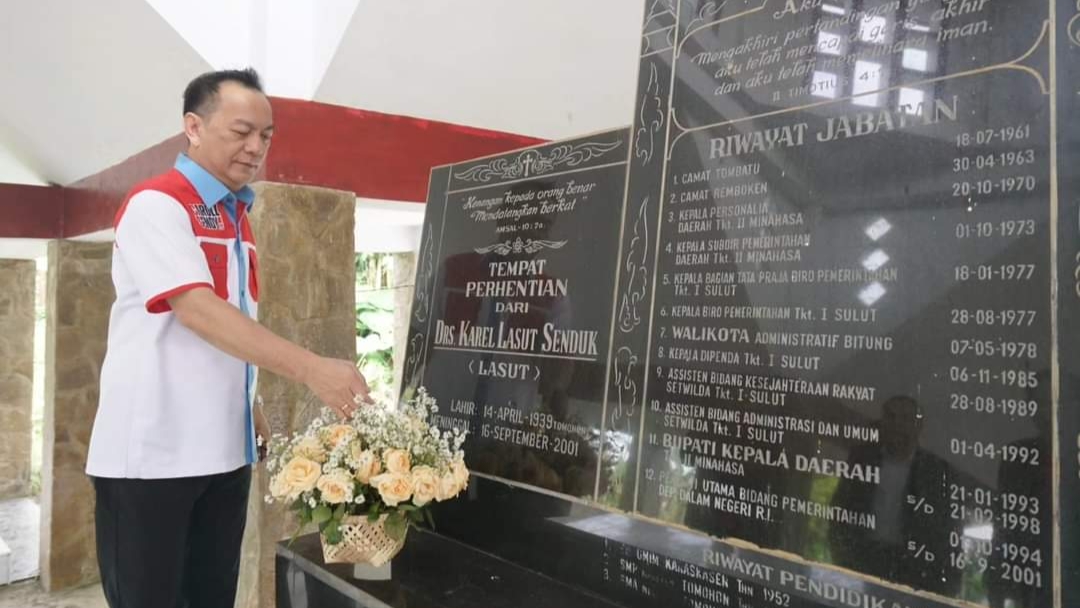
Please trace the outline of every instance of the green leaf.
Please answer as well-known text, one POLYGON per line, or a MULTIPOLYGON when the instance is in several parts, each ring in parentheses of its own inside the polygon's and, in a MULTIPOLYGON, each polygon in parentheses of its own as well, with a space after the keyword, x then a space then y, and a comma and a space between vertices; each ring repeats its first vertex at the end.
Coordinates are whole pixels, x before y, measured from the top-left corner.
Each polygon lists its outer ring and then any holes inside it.
POLYGON ((398 513, 391 513, 384 522, 384 529, 388 536, 394 540, 399 541, 403 539, 407 530, 407 523, 405 517, 398 513))
POLYGON ((435 529, 435 524, 431 509, 424 509, 423 513, 432 531, 436 530, 435 529))
POLYGON ((307 505, 303 505, 305 506, 300 510, 299 517, 302 526, 312 522, 312 511, 307 505))
POLYGON ((379 507, 378 503, 372 502, 368 510, 368 515, 367 517, 369 522, 374 523, 379 517, 379 507))
POLYGON ((423 512, 418 510, 412 510, 407 513, 409 520, 415 523, 422 523, 424 519, 423 512))
POLYGON ((316 523, 321 524, 331 519, 333 514, 330 508, 324 504, 320 504, 313 510, 313 521, 316 523))
POLYGON ((343 520, 346 515, 346 504, 343 503, 337 507, 338 508, 334 511, 333 518, 334 520, 339 522, 343 520))
POLYGON ((339 525, 336 521, 330 521, 322 532, 323 535, 329 544, 337 544, 341 542, 342 536, 339 525))
POLYGON ((397 507, 399 511, 407 512, 406 513, 415 511, 419 508, 414 505, 405 503, 407 504, 401 504, 397 507))

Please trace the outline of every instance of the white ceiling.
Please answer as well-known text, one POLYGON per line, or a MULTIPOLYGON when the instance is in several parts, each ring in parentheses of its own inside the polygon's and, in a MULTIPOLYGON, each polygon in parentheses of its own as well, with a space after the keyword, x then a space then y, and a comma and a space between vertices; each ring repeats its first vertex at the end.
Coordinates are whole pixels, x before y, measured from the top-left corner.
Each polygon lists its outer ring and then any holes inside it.
POLYGON ((358 8, 315 96, 318 101, 391 113, 410 115, 552 139, 560 139, 631 124, 644 4, 641 0, 419 0, 404 2, 366 1, 358 8))
POLYGON ((312 100, 316 88, 334 55, 361 0, 319 0, 315 1, 281 0, 145 0, 211 65, 217 68, 239 68, 252 66, 259 70, 266 86, 274 95, 312 100))
POLYGON ((29 185, 44 186, 49 184, 19 156, 17 152, 4 144, 0 137, 0 182, 29 185))
POLYGON ((193 76, 212 68, 254 65, 262 72, 270 94, 556 139, 622 126, 631 123, 643 0, 412 0, 408 2, 361 0, 0 0, 0 78, 7 94, 0 96, 0 181, 69 183, 97 172, 179 132, 181 91, 193 76))
POLYGON ((10 149, 36 173, 49 182, 65 184, 97 172, 177 133, 180 129, 180 94, 190 77, 210 67, 146 2, 130 0, 5 0, 0 5, 0 77, 5 92, 0 97, 0 143, 10 149))

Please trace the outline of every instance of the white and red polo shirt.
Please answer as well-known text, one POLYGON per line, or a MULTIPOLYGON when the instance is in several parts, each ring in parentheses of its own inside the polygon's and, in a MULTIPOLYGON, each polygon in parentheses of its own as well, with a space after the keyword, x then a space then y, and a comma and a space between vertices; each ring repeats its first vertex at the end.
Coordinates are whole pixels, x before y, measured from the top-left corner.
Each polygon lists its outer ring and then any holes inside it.
POLYGON ((257 371, 254 366, 221 351, 182 325, 171 310, 168 298, 202 286, 254 318, 257 314, 258 290, 256 249, 247 214, 255 196, 249 187, 234 193, 186 155, 180 155, 173 170, 135 186, 116 216, 112 276, 117 296, 111 311, 106 355, 101 374, 99 404, 91 439, 86 472, 92 476, 111 478, 172 478, 216 474, 234 470, 256 461, 252 407, 257 371))

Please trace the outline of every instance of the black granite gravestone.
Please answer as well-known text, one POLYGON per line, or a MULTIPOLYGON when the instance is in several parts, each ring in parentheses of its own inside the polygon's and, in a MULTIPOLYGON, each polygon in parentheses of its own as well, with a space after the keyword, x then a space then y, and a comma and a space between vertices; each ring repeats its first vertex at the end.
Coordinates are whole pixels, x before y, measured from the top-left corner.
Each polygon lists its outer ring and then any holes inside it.
POLYGON ((433 170, 420 255, 405 374, 405 395, 425 385, 440 402, 439 425, 468 427, 467 460, 477 474, 467 496, 438 508, 438 533, 624 606, 1065 608, 1079 606, 1080 390, 1080 2, 1058 0, 648 0, 643 28, 637 106, 632 127, 433 170))

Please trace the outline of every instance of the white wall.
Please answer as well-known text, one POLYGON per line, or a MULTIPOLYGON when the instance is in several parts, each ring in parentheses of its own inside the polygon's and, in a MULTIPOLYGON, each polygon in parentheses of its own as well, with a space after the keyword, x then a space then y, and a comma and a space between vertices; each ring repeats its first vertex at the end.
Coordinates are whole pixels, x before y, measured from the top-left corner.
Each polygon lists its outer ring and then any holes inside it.
POLYGON ((412 202, 391 201, 378 199, 358 198, 355 219, 355 248, 357 252, 374 253, 389 253, 412 252, 418 250, 425 210, 425 205, 412 202))

